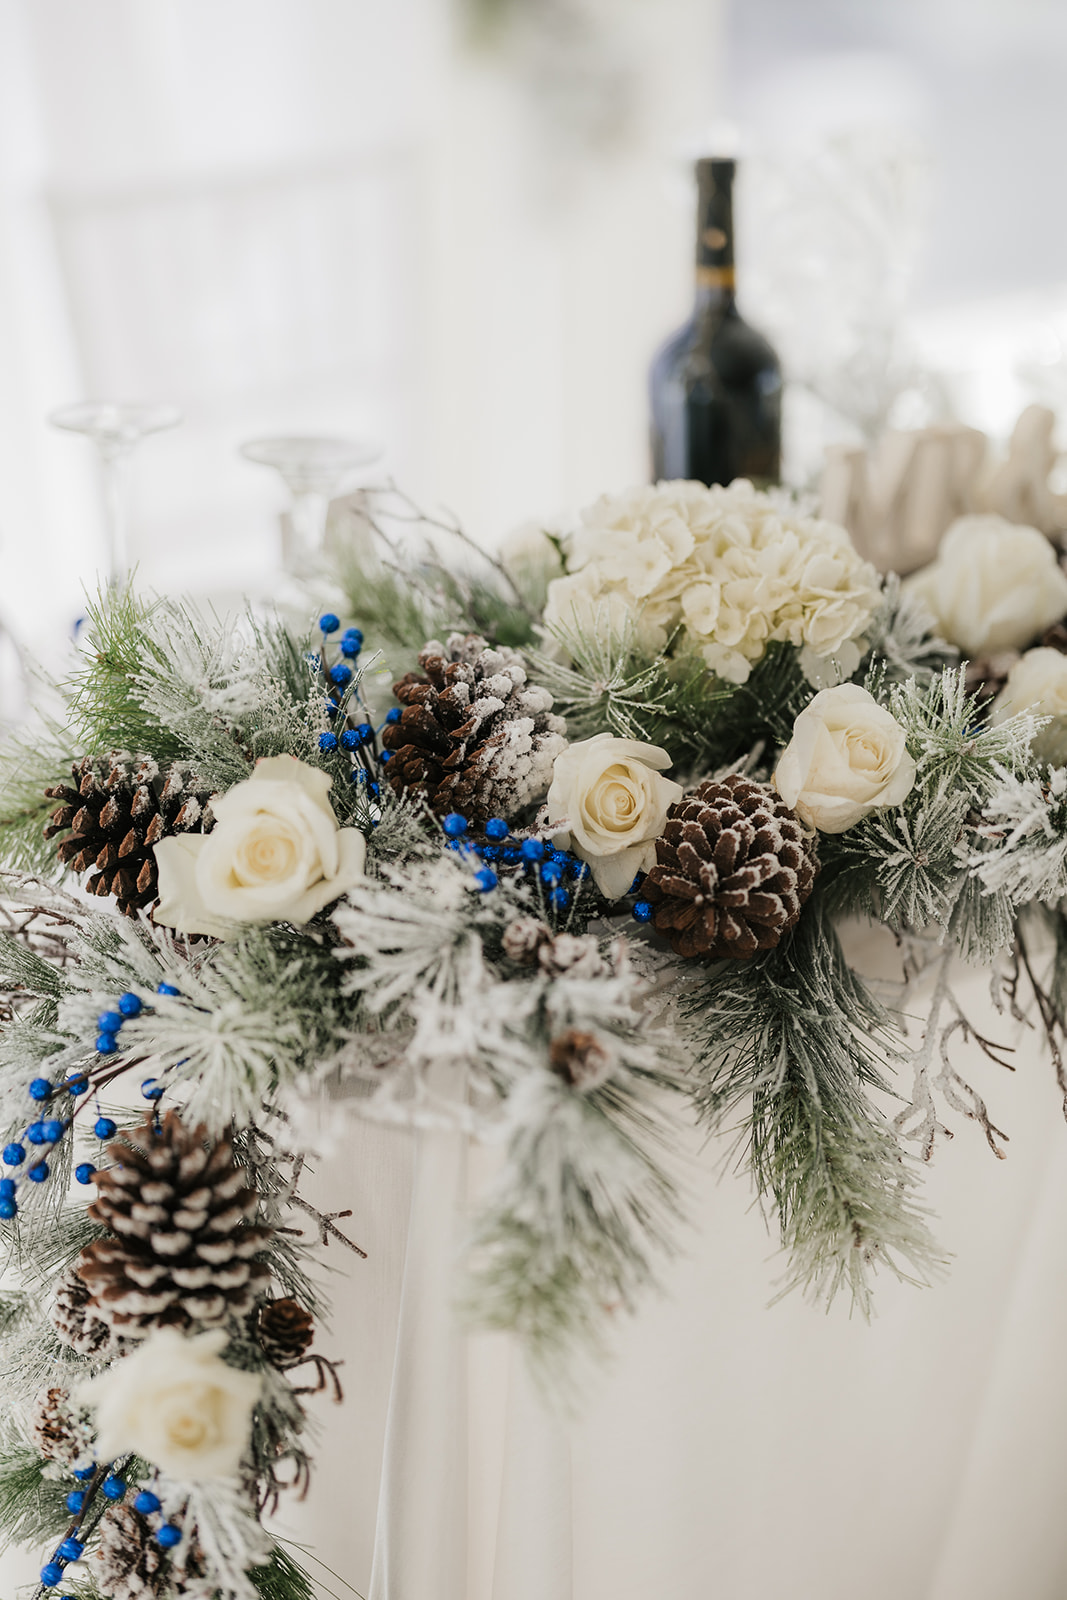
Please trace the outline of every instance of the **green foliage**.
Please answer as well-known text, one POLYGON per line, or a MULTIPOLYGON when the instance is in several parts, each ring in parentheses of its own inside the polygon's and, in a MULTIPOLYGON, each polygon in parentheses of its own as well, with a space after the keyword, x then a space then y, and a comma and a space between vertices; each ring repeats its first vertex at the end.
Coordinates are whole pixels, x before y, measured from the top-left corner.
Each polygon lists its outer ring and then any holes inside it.
POLYGON ((31 1445, 24 1441, 8 1425, 0 1439, 0 1549, 15 1544, 44 1545, 62 1536, 71 1522, 65 1504, 69 1483, 45 1478, 42 1473, 47 1463, 31 1445))
POLYGON ((762 1201, 773 1207, 789 1259, 783 1292, 795 1286, 826 1302, 844 1287, 859 1310, 870 1312, 872 1270, 884 1266, 902 1277, 927 1280, 939 1259, 915 1196, 916 1179, 888 1122, 871 1099, 871 1091, 886 1089, 897 1042, 891 1020, 847 964, 831 923, 817 902, 810 902, 798 926, 773 952, 716 970, 691 1002, 691 1024, 700 1046, 700 1083, 695 1096, 700 1116, 716 1129, 740 1112, 743 1118, 740 1151, 762 1201))
POLYGON ((11 735, 0 751, 0 851, 4 865, 11 870, 33 872, 54 866, 55 847, 44 839, 44 830, 57 803, 45 797, 45 789, 70 782, 72 760, 79 752, 75 737, 54 715, 40 710, 24 733, 11 735))
POLYGON ((281 1545, 274 1545, 271 1551, 269 1563, 251 1569, 249 1575, 254 1586, 262 1600, 315 1600, 315 1589, 312 1579, 305 1569, 281 1545))
POLYGON ((165 671, 167 655, 158 653, 146 630, 159 604, 146 601, 135 592, 131 580, 124 588, 104 589, 87 606, 88 619, 84 637, 85 666, 69 683, 71 723, 75 742, 89 752, 104 754, 114 751, 151 752, 162 763, 183 754, 179 740, 145 709, 136 681, 148 662, 165 671))

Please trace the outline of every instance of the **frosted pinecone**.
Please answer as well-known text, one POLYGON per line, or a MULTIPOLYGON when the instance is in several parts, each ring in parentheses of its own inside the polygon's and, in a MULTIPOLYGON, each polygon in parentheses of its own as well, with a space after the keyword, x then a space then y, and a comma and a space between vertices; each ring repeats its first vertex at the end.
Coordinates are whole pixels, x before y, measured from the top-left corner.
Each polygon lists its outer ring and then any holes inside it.
POLYGON ((115 1340, 109 1323, 97 1314, 92 1295, 75 1268, 71 1266, 58 1281, 49 1315, 59 1340, 86 1358, 101 1355, 115 1340))
POLYGON ((532 916, 517 917, 505 929, 502 936, 502 947, 505 955, 518 965, 531 966, 537 964, 540 949, 554 938, 550 927, 539 919, 532 916))
POLYGON ((314 1340, 314 1323, 311 1314, 291 1296, 264 1304, 260 1309, 256 1329, 256 1335, 267 1361, 282 1370, 300 1364, 314 1340))
MULTIPOLYGON (((111 1600, 204 1600, 215 1593, 216 1585, 205 1581, 206 1567, 194 1528, 191 1544, 188 1533, 173 1555, 166 1554, 153 1539, 153 1525, 127 1503, 108 1508, 101 1522, 98 1543, 92 1557, 96 1591, 111 1600)), ((169 1520, 181 1524, 181 1516, 169 1520)))
POLYGON ((137 1339, 159 1326, 184 1328, 216 1325, 249 1311, 271 1277, 267 1264, 253 1260, 270 1238, 269 1230, 250 1223, 258 1202, 226 1139, 209 1144, 202 1128, 188 1130, 172 1110, 157 1131, 150 1116, 139 1129, 111 1147, 116 1163, 95 1175, 98 1197, 88 1209, 89 1218, 108 1227, 111 1236, 88 1244, 77 1260, 77 1272, 91 1293, 93 1310, 121 1335, 137 1339))
POLYGON ((553 763, 565 745, 565 721, 551 713, 553 701, 548 689, 528 683, 520 654, 508 647, 490 647, 483 637, 455 633, 444 644, 431 640, 418 656, 423 673, 409 673, 392 687, 404 710, 399 721, 385 728, 382 741, 392 756, 384 771, 395 792, 423 792, 436 815, 459 812, 476 827, 495 814, 509 819, 546 792, 551 782, 553 763))
POLYGON ((720 781, 710 780, 669 808, 663 836, 656 842, 657 864, 647 873, 642 891, 654 908, 654 926, 668 937, 675 952, 684 957, 712 959, 748 957, 777 945, 785 932, 794 926, 813 887, 818 865, 813 846, 795 814, 770 787, 735 774, 720 781))
POLYGON ((52 1387, 38 1396, 30 1416, 30 1434, 40 1452, 47 1460, 59 1462, 69 1466, 76 1464, 85 1453, 87 1441, 71 1412, 69 1392, 60 1387, 52 1387))
POLYGON ((614 1053, 607 1042, 593 1031, 571 1027, 552 1039, 549 1048, 549 1063, 552 1070, 579 1091, 588 1092, 602 1084, 611 1074, 615 1065, 614 1053))

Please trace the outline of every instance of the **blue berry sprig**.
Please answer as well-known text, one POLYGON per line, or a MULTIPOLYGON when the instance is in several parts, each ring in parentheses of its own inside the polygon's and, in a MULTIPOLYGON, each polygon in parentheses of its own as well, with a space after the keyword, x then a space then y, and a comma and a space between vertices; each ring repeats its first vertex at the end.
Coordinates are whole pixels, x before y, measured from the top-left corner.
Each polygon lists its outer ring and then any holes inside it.
POLYGON ((480 891, 487 894, 498 884, 497 866, 514 869, 535 880, 548 907, 557 914, 566 913, 572 907, 572 890, 567 884, 581 885, 588 875, 587 865, 570 852, 556 849, 549 843, 536 838, 513 836, 509 825, 504 818, 489 818, 484 827, 486 843, 475 842, 470 836, 468 820, 461 813, 448 813, 442 822, 447 848, 456 851, 474 866, 474 879, 480 891))
POLYGON ((380 792, 381 769, 391 754, 379 747, 379 736, 387 722, 398 720, 400 713, 395 707, 377 729, 374 725, 371 711, 362 694, 357 663, 363 646, 363 633, 354 626, 343 631, 338 642, 339 659, 330 664, 328 642, 340 629, 340 620, 334 613, 323 613, 318 624, 323 638, 319 649, 308 656, 313 672, 321 681, 324 693, 323 707, 325 716, 332 725, 318 734, 318 746, 321 753, 347 759, 348 780, 354 785, 364 787, 373 800, 380 792))
MULTIPOLYGON (((121 1463, 111 1462, 75 1469, 73 1476, 86 1487, 75 1488, 68 1493, 65 1503, 74 1520, 50 1559, 40 1570, 40 1582, 45 1589, 55 1589, 63 1580, 67 1564, 80 1560, 85 1548, 85 1516, 98 1493, 112 1506, 125 1502, 129 1489, 121 1463)), ((163 1551, 171 1551, 182 1541, 182 1529, 164 1518, 160 1498, 150 1490, 141 1489, 132 1500, 133 1509, 152 1524, 154 1540, 163 1551)), ((64 1595, 60 1600, 73 1600, 64 1595)))

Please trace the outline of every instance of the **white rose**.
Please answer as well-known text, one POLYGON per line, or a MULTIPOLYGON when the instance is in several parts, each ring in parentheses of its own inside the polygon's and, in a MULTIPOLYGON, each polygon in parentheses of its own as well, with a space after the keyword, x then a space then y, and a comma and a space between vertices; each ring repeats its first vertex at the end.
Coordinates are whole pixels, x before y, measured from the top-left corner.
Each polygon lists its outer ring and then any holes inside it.
POLYGON ((252 1409, 261 1392, 261 1377, 229 1366, 219 1357, 229 1338, 222 1329, 187 1338, 172 1328, 155 1330, 135 1351, 112 1364, 104 1373, 80 1385, 76 1395, 95 1411, 98 1457, 106 1461, 132 1451, 177 1480, 194 1481, 234 1476, 249 1442, 252 1409))
POLYGON ((900 805, 914 783, 916 768, 906 749, 904 730, 866 689, 850 683, 820 691, 795 720, 792 739, 780 757, 773 781, 780 795, 807 825, 828 833, 842 833, 876 809, 900 805))
POLYGON ((234 923, 264 923, 283 919, 302 924, 362 878, 367 847, 359 829, 340 829, 327 795, 333 783, 329 775, 288 755, 259 760, 252 776, 212 801, 216 825, 208 835, 181 834, 160 841, 154 847, 159 873, 160 903, 155 912, 156 922, 181 932, 228 936, 234 923))
POLYGON ((605 733, 569 746, 555 760, 552 783, 547 796, 549 825, 562 821, 566 829, 556 835, 557 841, 589 864, 594 880, 607 899, 618 899, 627 891, 636 873, 656 864, 655 840, 662 834, 668 807, 682 796, 682 786, 660 775, 672 762, 667 752, 658 747, 605 733))
POLYGON ((910 578, 907 587, 917 593, 931 612, 943 636, 971 657, 1026 646, 1046 628, 1067 613, 1067 578, 1048 539, 1035 528, 1011 524, 995 514, 961 517, 947 530, 934 563, 910 578))
POLYGON ((1067 762, 1067 657, 1057 649, 1041 647, 1026 652, 1010 670, 1004 688, 994 703, 990 715, 991 722, 999 724, 1018 714, 1030 712, 1038 716, 1051 716, 1052 721, 1038 729, 1032 741, 1032 749, 1038 759, 1057 766, 1067 762))

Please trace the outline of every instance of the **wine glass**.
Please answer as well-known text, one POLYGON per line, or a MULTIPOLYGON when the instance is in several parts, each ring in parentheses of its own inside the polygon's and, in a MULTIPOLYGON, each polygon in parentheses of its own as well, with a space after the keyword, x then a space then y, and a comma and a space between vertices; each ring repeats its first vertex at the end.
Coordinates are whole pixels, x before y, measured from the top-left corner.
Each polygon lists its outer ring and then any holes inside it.
POLYGON ((283 548, 284 564, 288 570, 298 569, 323 547, 329 503, 337 496, 353 472, 378 460, 383 453, 381 445, 373 439, 320 436, 285 435, 253 439, 240 446, 240 453, 248 460, 274 468, 285 481, 291 496, 288 518, 288 537, 283 548))
POLYGON ((128 463, 142 437, 173 427, 182 422, 182 413, 173 406, 158 404, 91 401, 68 405, 52 412, 48 419, 53 426, 90 437, 96 446, 101 464, 107 546, 107 582, 112 587, 124 582, 129 569, 127 526, 128 508, 128 463))

